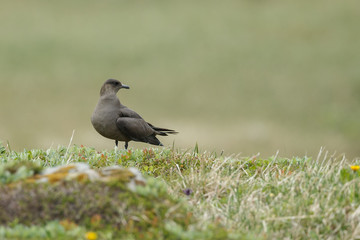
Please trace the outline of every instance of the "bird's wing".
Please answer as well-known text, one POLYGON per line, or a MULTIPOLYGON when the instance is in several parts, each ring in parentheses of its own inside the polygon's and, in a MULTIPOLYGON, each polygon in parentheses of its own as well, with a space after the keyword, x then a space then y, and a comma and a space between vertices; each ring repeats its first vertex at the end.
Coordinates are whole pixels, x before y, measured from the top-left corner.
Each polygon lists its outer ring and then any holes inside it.
POLYGON ((166 129, 157 128, 152 125, 148 123, 138 114, 130 109, 126 107, 122 107, 119 114, 119 118, 117 120, 116 124, 119 130, 131 140, 136 141, 144 142, 156 145, 162 145, 160 141, 156 137, 157 134, 167 136, 167 132, 172 134, 177 132, 172 130, 166 129), (166 130, 163 132, 158 130, 166 130))
POLYGON ((119 117, 116 122, 116 124, 119 130, 130 139, 136 141, 147 142, 151 143, 150 141, 152 140, 155 135, 155 131, 141 118, 121 117, 119 117))
POLYGON ((120 108, 119 118, 120 117, 126 117, 131 118, 142 119, 142 117, 134 111, 126 107, 124 107, 120 108))

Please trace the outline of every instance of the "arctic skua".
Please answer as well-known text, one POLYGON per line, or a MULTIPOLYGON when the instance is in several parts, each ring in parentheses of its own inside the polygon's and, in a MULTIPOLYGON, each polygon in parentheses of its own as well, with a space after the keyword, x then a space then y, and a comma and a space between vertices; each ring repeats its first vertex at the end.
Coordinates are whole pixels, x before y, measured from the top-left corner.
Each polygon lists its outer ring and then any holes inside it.
POLYGON ((123 84, 119 81, 114 79, 108 79, 102 86, 100 92, 100 98, 96 106, 91 118, 92 125, 98 133, 107 138, 115 140, 115 145, 118 146, 118 141, 122 141, 125 142, 125 149, 128 149, 128 142, 135 141, 147 143, 160 146, 164 145, 157 139, 156 135, 165 136, 169 134, 174 134, 178 133, 174 130, 156 127, 144 120, 139 114, 123 105, 121 103, 116 94, 121 89, 129 89, 129 86, 123 84))

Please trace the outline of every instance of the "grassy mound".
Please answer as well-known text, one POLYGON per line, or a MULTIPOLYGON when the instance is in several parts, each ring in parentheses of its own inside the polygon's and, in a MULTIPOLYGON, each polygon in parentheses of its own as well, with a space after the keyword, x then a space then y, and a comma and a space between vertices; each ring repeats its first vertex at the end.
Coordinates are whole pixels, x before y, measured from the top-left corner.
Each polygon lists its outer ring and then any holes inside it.
POLYGON ((116 230, 116 235, 129 234, 136 236, 143 234, 155 237, 166 232, 165 223, 170 222, 185 228, 192 221, 191 214, 187 212, 182 202, 168 195, 165 187, 151 181, 145 188, 140 188, 135 192, 130 191, 122 184, 111 184, 96 182, 88 182, 84 183, 75 181, 67 181, 60 184, 31 184, 27 183, 14 186, 4 186, 0 187, 0 208, 3 209, 0 214, 0 224, 3 225, 23 224, 28 226, 33 225, 45 225, 49 222, 55 220, 69 222, 94 230, 107 229, 116 230))
POLYGON ((219 156, 214 153, 199 153, 197 148, 188 152, 165 149, 122 150, 106 152, 98 152, 92 148, 74 146, 69 148, 60 147, 56 149, 15 152, 3 148, 0 152, 0 205, 8 209, 0 214, 0 223, 5 226, 0 228, 0 237, 11 236, 26 239, 18 233, 29 234, 35 232, 38 239, 75 236, 84 240, 86 232, 96 231, 98 239, 110 239, 118 237, 132 239, 278 239, 289 237, 294 239, 321 238, 339 238, 346 239, 360 237, 360 211, 358 207, 360 203, 360 176, 357 168, 350 169, 350 165, 359 165, 359 160, 348 161, 343 157, 337 159, 322 150, 316 159, 295 157, 291 159, 274 156, 263 160, 258 155, 250 157, 219 156), (95 169, 116 165, 127 167, 136 167, 145 175, 147 182, 145 186, 138 186, 135 191, 131 191, 120 182, 82 182, 66 181, 59 184, 28 185, 25 180, 47 167, 73 163, 85 162, 95 169), (51 232, 45 229, 56 229, 51 232))
MULTIPOLYGON (((162 181, 148 177, 146 183, 139 184, 133 189, 128 186, 129 177, 106 178, 106 181, 91 181, 87 178, 80 178, 76 177, 69 180, 63 170, 72 169, 73 165, 67 165, 53 174, 42 174, 48 178, 47 183, 35 182, 35 180, 44 180, 40 175, 48 165, 46 161, 51 155, 59 160, 66 158, 69 163, 68 153, 72 160, 82 161, 85 157, 98 156, 100 160, 92 167, 108 166, 110 162, 101 162, 108 158, 102 153, 98 153, 92 149, 74 147, 69 151, 64 152, 62 148, 54 151, 29 151, 21 153, 2 151, 1 156, 2 164, 0 168, 0 208, 4 210, 0 211, 0 237, 4 238, 33 239, 59 239, 83 235, 86 229, 99 232, 100 239, 110 239, 118 237, 127 237, 137 239, 186 239, 195 237, 202 239, 227 236, 227 232, 220 225, 211 225, 206 233, 191 227, 194 223, 194 217, 184 198, 169 194, 166 186, 162 181), (57 179, 59 172, 65 177, 61 181, 57 179), (49 228, 53 231, 43 231, 49 228), (56 182, 51 181, 56 178, 56 182)), ((131 152, 120 156, 129 163, 131 152)))

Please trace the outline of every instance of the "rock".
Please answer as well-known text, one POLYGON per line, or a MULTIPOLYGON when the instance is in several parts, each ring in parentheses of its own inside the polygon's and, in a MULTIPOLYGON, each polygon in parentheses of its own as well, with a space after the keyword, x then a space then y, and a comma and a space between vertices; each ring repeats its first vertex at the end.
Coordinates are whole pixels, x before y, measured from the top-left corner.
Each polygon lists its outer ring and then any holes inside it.
POLYGON ((95 182, 93 181, 108 182, 125 182, 130 190, 134 191, 137 185, 145 185, 146 181, 143 177, 139 170, 135 168, 124 168, 117 165, 103 168, 99 169, 91 169, 89 165, 85 163, 74 163, 74 164, 52 167, 44 169, 41 173, 25 179, 25 182, 30 183, 56 183, 64 181, 80 181, 78 182, 86 181, 95 182))

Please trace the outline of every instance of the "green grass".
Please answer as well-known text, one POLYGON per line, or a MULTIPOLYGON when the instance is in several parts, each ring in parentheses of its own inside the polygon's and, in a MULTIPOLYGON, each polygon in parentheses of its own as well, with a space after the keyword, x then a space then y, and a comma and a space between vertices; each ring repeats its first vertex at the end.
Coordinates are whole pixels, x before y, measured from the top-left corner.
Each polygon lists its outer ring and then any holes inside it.
MULTIPOLYGON (((293 239, 357 239, 360 235, 359 209, 360 199, 360 174, 350 169, 350 165, 360 165, 359 160, 348 161, 344 156, 332 155, 322 149, 316 158, 302 157, 285 158, 278 155, 262 159, 258 154, 251 157, 227 156, 220 154, 199 151, 197 146, 192 150, 185 151, 181 150, 152 148, 97 152, 95 148, 72 146, 68 148, 62 147, 45 150, 38 149, 15 152, 4 147, 0 149, 1 176, 2 182, 16 181, 29 175, 24 170, 14 179, 10 174, 4 175, 4 166, 9 166, 23 161, 35 164, 40 168, 76 162, 87 162, 93 169, 117 164, 128 167, 136 167, 145 175, 151 186, 161 186, 172 199, 183 203, 187 213, 191 213, 191 220, 181 227, 174 219, 145 236, 145 239, 156 236, 160 239, 177 236, 171 239, 283 239, 287 237, 293 239), (188 197, 184 193, 185 189, 191 192, 188 197)), ((79 223, 75 229, 67 230, 56 221, 43 225, 25 227, 15 223, 7 227, 0 227, 0 236, 14 236, 14 239, 25 239, 25 235, 35 231, 37 239, 65 239, 70 236, 75 236, 79 239, 84 239, 84 234, 89 231, 96 231, 104 239, 109 239, 113 236, 126 236, 130 239, 138 233, 110 230, 106 227, 95 229, 88 225, 79 223)), ((148 200, 150 205, 155 204, 148 200)))
POLYGON ((174 138, 164 139, 165 145, 171 145, 174 139, 180 148, 189 148, 199 141, 205 149, 225 150, 228 154, 242 152, 245 156, 260 152, 266 156, 273 154, 279 149, 284 156, 302 155, 315 156, 321 145, 332 151, 345 152, 350 159, 359 156, 358 140, 360 133, 359 69, 360 55, 358 44, 360 37, 358 29, 360 2, 355 0, 335 1, 259 1, 191 1, 171 2, 167 1, 137 2, 125 0, 101 2, 90 0, 86 2, 37 0, 30 2, 3 0, 0 12, 0 27, 2 34, 0 41, 0 134, 0 139, 4 142, 9 141, 14 150, 21 151, 25 148, 45 148, 66 144, 73 129, 77 129, 73 142, 102 149, 112 149, 113 143, 104 139, 93 130, 89 120, 97 99, 101 83, 110 77, 119 79, 131 86, 130 91, 120 93, 123 103, 137 111, 152 124, 176 129, 181 133, 174 138))

